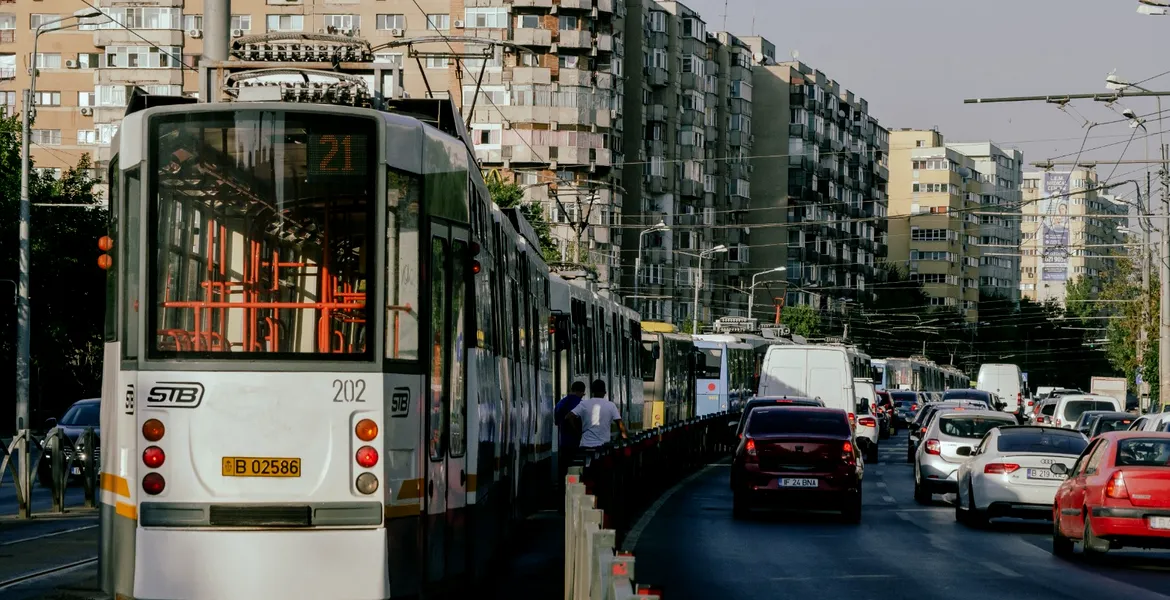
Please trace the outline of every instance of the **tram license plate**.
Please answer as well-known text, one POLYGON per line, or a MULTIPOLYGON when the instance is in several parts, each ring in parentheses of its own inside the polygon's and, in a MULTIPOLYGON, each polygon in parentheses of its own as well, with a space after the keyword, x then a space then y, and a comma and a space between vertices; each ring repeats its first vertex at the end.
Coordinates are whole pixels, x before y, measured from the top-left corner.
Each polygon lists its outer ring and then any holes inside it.
POLYGON ((301 477, 301 458, 228 457, 223 457, 222 462, 222 475, 238 477, 301 477))
POLYGON ((784 478, 779 480, 779 486, 785 488, 814 488, 818 487, 818 480, 814 478, 784 478))

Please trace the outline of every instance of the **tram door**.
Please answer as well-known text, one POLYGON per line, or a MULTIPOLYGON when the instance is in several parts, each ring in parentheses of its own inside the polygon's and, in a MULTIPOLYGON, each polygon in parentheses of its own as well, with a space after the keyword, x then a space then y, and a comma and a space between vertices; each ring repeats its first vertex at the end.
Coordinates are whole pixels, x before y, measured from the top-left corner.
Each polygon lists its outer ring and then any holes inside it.
POLYGON ((465 549, 462 523, 452 520, 461 518, 466 502, 466 452, 468 440, 466 434, 466 351, 467 323, 470 307, 467 301, 470 273, 468 234, 465 229, 432 223, 430 294, 431 310, 427 426, 428 460, 426 490, 426 569, 428 582, 435 582, 465 571, 465 549))

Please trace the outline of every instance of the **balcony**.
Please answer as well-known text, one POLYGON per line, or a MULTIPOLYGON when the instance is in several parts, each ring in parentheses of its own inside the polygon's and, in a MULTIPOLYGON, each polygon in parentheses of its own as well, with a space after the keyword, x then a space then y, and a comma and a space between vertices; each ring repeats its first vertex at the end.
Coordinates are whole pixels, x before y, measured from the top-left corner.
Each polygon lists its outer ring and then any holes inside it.
POLYGON ((560 0, 559 5, 560 9, 566 9, 589 10, 592 8, 592 0, 560 0))
POLYGON ((97 85, 183 85, 183 70, 176 68, 103 68, 97 70, 97 85))
POLYGON ((610 34, 606 34, 602 33, 597 35, 594 39, 594 47, 600 52, 613 52, 613 36, 610 34))
POLYGON ((614 76, 610 73, 595 72, 594 75, 595 84, 597 88, 608 90, 613 88, 613 84, 614 76))
POLYGON ((644 67, 644 75, 648 84, 653 87, 661 87, 666 85, 668 81, 668 74, 665 68, 657 67, 644 67))
POLYGON ((690 109, 685 109, 681 111, 679 119, 679 125, 696 126, 703 126, 704 114, 698 111, 690 109))
POLYGON ((682 72, 680 75, 680 84, 683 90, 701 90, 704 86, 702 79, 692 72, 682 72))
POLYGON ((184 32, 176 29, 136 29, 132 31, 120 28, 116 29, 100 29, 94 32, 94 46, 101 48, 110 46, 137 45, 174 46, 182 46, 184 42, 184 32))
POLYGON ((558 82, 563 85, 576 86, 592 87, 594 84, 592 71, 578 69, 562 68, 558 72, 558 82))
POLYGON ((680 187, 680 192, 682 196, 697 197, 702 197, 704 194, 703 184, 697 181, 686 179, 682 179, 680 187))
POLYGON ((511 83, 516 84, 547 84, 551 83, 551 70, 547 68, 535 67, 516 67, 510 70, 512 76, 511 83))
POLYGON ((645 110, 646 120, 652 122, 662 122, 666 121, 666 111, 664 106, 660 104, 654 104, 650 105, 647 105, 645 110))
POLYGON ((512 3, 513 7, 538 7, 551 8, 553 4, 551 0, 513 0, 512 3))
POLYGON ((599 12, 606 13, 614 13, 614 0, 596 0, 596 5, 599 12))
POLYGON ((592 47, 592 38, 590 32, 578 30, 558 30, 558 48, 567 48, 584 49, 592 47))
POLYGON ((516 28, 513 33, 513 42, 518 45, 527 46, 547 47, 552 45, 552 34, 551 30, 539 28, 516 28))
POLYGON ((0 31, 0 44, 15 43, 16 39, 15 38, 16 29, 4 29, 0 31))

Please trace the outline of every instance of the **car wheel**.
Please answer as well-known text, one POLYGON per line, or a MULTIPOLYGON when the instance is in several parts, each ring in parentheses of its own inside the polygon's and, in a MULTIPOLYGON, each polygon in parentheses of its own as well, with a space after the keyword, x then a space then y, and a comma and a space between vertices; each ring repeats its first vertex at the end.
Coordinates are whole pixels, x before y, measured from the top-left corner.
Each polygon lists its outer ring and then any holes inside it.
POLYGON ((738 520, 745 519, 748 515, 749 508, 748 504, 748 500, 745 493, 741 492, 733 492, 733 518, 738 520))
POLYGON ((962 501, 958 494, 956 494, 956 498, 954 503, 955 521, 961 524, 967 524, 967 513, 962 506, 962 501))
POLYGON ((867 463, 877 463, 879 459, 879 449, 877 444, 873 443, 868 446, 865 459, 867 463))
POLYGON ((915 453, 913 445, 908 442, 906 461, 908 463, 914 463, 914 457, 915 453))
POLYGON ((973 493, 973 486, 969 483, 968 488, 967 507, 965 524, 972 527, 978 528, 986 525, 988 521, 986 514, 977 509, 973 493))
POLYGON ((916 503, 924 505, 930 504, 932 501, 932 494, 922 486, 917 476, 915 477, 914 492, 914 499, 916 503))
POLYGON ((845 522, 852 524, 860 524, 862 517, 862 495, 860 487, 852 498, 847 500, 846 506, 842 511, 842 517, 845 522))
POLYGON ((1104 555, 1108 550, 1108 542, 1096 538, 1092 529, 1091 520, 1086 512, 1084 531, 1082 542, 1084 556, 1089 559, 1097 558, 1104 555))
POLYGON ((1054 509, 1054 521, 1052 538, 1053 554, 1058 557, 1067 558, 1073 554, 1074 544, 1072 540, 1062 534, 1059 521, 1059 511, 1054 509))

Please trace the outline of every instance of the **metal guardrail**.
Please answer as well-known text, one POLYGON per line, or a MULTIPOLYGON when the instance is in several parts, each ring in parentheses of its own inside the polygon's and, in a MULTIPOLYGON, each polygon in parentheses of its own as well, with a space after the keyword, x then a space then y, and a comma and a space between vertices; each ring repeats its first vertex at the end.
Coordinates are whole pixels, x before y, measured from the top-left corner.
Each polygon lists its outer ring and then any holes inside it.
MULTIPOLYGON (((65 495, 72 470, 76 466, 84 489, 84 507, 91 508, 96 507, 96 496, 100 474, 100 466, 93 452, 99 445, 99 437, 93 428, 84 429, 75 445, 61 429, 54 428, 45 437, 29 436, 30 450, 35 447, 37 456, 30 464, 30 492, 33 486, 44 487, 39 476, 40 463, 48 455, 50 474, 50 489, 52 501, 51 513, 62 514, 65 508, 65 495), (79 448, 86 449, 82 453, 79 448)), ((12 475, 12 483, 16 490, 18 507, 31 506, 31 498, 22 497, 21 486, 17 485, 19 474, 15 465, 16 451, 24 433, 19 433, 6 445, 0 442, 0 488, 4 485, 3 473, 7 472, 12 475)))
POLYGON ((713 460, 725 457, 733 443, 726 425, 729 413, 719 412, 699 418, 642 432, 621 443, 587 452, 577 466, 570 467, 566 480, 565 515, 565 600, 624 600, 628 598, 660 598, 657 594, 634 586, 634 556, 617 551, 633 523, 652 503, 677 482, 713 460))

